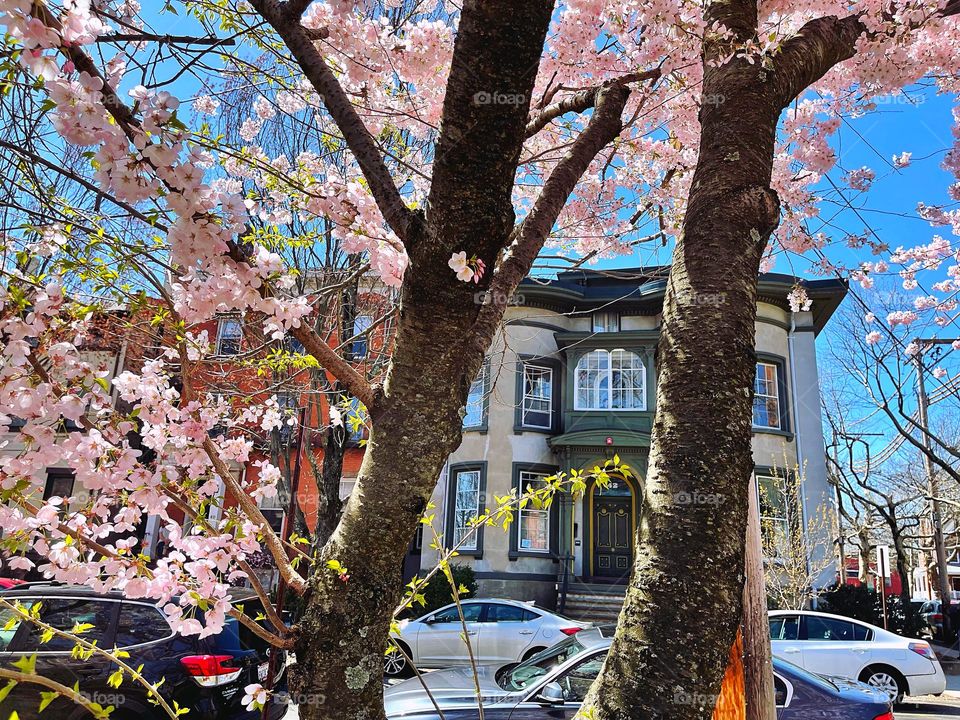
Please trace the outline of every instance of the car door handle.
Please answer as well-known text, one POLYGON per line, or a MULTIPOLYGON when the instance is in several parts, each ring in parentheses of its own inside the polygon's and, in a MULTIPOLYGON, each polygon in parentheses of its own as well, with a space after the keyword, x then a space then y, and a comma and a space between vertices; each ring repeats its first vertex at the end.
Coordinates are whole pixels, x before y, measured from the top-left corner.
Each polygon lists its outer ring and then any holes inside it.
POLYGON ((795 654, 800 652, 800 649, 796 648, 787 648, 783 650, 784 654, 795 654))
POLYGON ((518 633, 521 635, 533 635, 534 633, 533 631, 525 630, 518 633))
POLYGON ((468 630, 466 633, 467 635, 472 636, 477 634, 477 631, 473 630, 468 630))
POLYGON ((865 649, 860 648, 856 648, 851 651, 857 654, 863 654, 867 652, 867 650, 865 649))

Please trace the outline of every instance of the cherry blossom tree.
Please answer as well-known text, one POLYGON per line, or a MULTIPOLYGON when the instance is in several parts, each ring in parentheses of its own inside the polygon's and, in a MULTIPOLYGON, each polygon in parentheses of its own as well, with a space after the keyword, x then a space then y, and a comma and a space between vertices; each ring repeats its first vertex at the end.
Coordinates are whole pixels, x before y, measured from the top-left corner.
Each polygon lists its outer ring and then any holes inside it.
MULTIPOLYGON (((301 707, 303 718, 382 717, 382 658, 393 612, 402 599, 400 560, 424 512, 445 459, 458 446, 466 397, 513 293, 546 248, 569 266, 673 245, 658 354, 657 411, 632 580, 608 661, 586 700, 584 715, 600 718, 706 718, 714 708, 671 700, 717 693, 740 620, 748 491, 756 276, 786 254, 811 256, 815 273, 841 274, 863 284, 896 265, 909 291, 930 275, 931 290, 886 318, 894 326, 932 315, 952 324, 960 262, 950 241, 938 236, 892 252, 879 238, 851 236, 845 242, 872 258, 851 263, 826 256, 827 238, 807 228, 818 213, 818 183, 838 166, 830 141, 844 115, 870 112, 878 100, 926 77, 944 94, 957 91, 957 0, 850 1, 726 0, 464 2, 253 0, 247 3, 169 2, 198 32, 179 36, 157 29, 167 15, 126 2, 0 0, 0 17, 6 28, 3 85, 5 186, 2 411, 25 421, 26 450, 0 461, 5 501, 0 516, 15 556, 36 550, 53 578, 122 590, 130 597, 184 598, 164 608, 181 633, 213 633, 230 606, 226 579, 251 576, 245 557, 262 549, 271 554, 287 587, 303 597, 304 615, 293 629, 243 620, 272 642, 297 650, 296 689, 327 701, 301 707), (241 408, 217 402, 194 384, 210 347, 199 326, 225 312, 243 314, 265 339, 295 338, 304 348, 297 361, 318 366, 367 409, 371 435, 357 484, 330 538, 311 555, 271 531, 253 496, 271 493, 280 471, 267 462, 253 488, 233 478, 229 464, 250 457, 243 426, 270 431, 284 421, 274 401, 253 398, 241 408), (309 322, 319 300, 292 270, 294 250, 324 242, 317 228, 328 224, 333 238, 400 297, 392 356, 383 382, 372 383, 309 322), (157 298, 151 321, 167 328, 157 357, 109 381, 80 356, 94 308, 157 298), (151 568, 122 541, 101 544, 148 513, 167 519, 171 505, 187 511, 210 500, 220 480, 239 504, 214 528, 198 522, 186 536, 170 521, 172 554, 151 568), (30 494, 32 471, 62 462, 97 495, 78 513, 30 494), (674 499, 703 490, 724 495, 724 505, 679 506, 674 499), (249 95, 250 103, 225 106, 224 83, 249 95), (134 430, 156 457, 148 463, 128 439, 134 430), (274 144, 284 134, 299 144, 296 154, 274 144), (83 430, 56 433, 62 418, 83 430), (209 621, 203 627, 193 615, 202 605, 209 621), (211 438, 218 424, 236 431, 211 438), (131 408, 120 413, 112 391, 131 408)), ((933 224, 960 229, 960 210, 924 205, 918 210, 933 224)), ((863 167, 844 172, 845 189, 867 193, 876 173, 863 167)), ((944 168, 960 174, 960 145, 945 155, 944 168)), ((795 310, 811 304, 800 285, 790 297, 795 310)), ((247 688, 251 704, 263 700, 261 689, 247 688)))

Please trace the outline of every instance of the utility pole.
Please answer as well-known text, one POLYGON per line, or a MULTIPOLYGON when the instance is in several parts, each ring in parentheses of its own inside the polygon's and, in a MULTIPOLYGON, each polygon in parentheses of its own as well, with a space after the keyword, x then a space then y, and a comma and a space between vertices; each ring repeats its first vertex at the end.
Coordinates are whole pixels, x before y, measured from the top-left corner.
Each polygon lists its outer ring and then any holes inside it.
POLYGON ((917 338, 918 352, 914 355, 917 371, 916 383, 919 419, 922 431, 922 440, 925 450, 924 463, 930 500, 931 519, 938 578, 938 589, 940 597, 945 637, 949 639, 951 630, 951 598, 948 571, 935 469, 930 455, 933 451, 928 418, 928 400, 925 388, 925 381, 923 357, 924 345, 950 344, 953 340, 926 340, 917 338))

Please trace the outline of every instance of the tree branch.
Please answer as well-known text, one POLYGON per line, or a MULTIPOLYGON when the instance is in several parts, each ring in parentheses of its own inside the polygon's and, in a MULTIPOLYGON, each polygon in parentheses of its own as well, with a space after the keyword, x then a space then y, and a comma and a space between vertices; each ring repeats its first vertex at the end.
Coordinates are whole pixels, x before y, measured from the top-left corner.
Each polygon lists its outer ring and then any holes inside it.
MULTIPOLYGON (((858 14, 840 18, 832 16, 816 18, 807 22, 796 35, 785 42, 773 61, 777 98, 782 109, 797 97, 808 87, 817 81, 836 65, 855 56, 858 39, 868 31, 858 14)), ((952 0, 937 13, 937 17, 944 18, 960 14, 960 0, 952 0)))
MULTIPOLYGON (((570 112, 581 113, 595 105, 600 88, 592 87, 577 91, 558 102, 550 105, 529 119, 525 129, 525 137, 530 138, 555 119, 570 112)), ((658 79, 661 75, 661 71, 658 67, 644 72, 632 73, 617 79, 617 83, 623 84, 658 79)))
POLYGON ((369 185, 372 194, 383 216, 394 232, 404 243, 408 243, 414 225, 419 222, 419 216, 406 206, 384 162, 381 152, 322 55, 313 44, 314 39, 299 22, 299 13, 294 17, 287 13, 287 9, 305 8, 309 3, 302 0, 281 5, 273 0, 252 0, 252 5, 279 34, 316 91, 320 94, 327 109, 343 136, 369 185))
POLYGON ((533 207, 516 231, 516 240, 498 269, 491 283, 489 295, 490 303, 484 305, 475 324, 477 342, 487 345, 502 317, 507 301, 530 270, 570 194, 597 154, 618 136, 622 129, 622 114, 631 90, 623 83, 616 82, 604 86, 597 90, 596 107, 586 127, 548 177, 533 207))

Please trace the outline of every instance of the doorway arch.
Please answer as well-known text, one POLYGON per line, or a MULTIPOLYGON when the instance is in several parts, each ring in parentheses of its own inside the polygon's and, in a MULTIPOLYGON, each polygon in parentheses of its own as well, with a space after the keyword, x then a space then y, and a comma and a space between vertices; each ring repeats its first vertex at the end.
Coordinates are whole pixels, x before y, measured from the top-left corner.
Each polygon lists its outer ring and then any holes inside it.
POLYGON ((634 558, 634 540, 638 523, 639 487, 635 478, 626 474, 611 475, 610 483, 602 488, 595 480, 590 484, 585 494, 583 526, 587 529, 584 567, 591 581, 616 584, 626 583, 632 570, 634 558))

